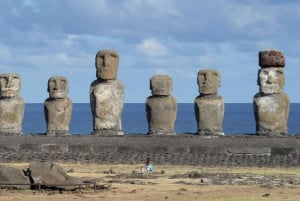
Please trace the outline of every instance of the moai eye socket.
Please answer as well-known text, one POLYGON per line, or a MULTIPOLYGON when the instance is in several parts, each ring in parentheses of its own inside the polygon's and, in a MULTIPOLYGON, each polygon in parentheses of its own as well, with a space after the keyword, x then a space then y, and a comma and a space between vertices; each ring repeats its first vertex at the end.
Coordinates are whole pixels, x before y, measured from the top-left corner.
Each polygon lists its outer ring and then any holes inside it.
POLYGON ((98 56, 96 59, 96 65, 97 67, 103 65, 104 63, 104 56, 98 56))
POLYGON ((281 75, 283 75, 283 72, 281 70, 277 70, 276 73, 276 74, 281 75))

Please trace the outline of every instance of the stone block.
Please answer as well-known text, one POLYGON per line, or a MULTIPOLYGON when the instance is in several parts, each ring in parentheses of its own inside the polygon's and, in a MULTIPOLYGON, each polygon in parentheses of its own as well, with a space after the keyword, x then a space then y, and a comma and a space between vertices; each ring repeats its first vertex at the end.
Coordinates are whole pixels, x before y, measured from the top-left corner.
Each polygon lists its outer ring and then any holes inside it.
POLYGON ((227 148, 227 152, 230 154, 241 154, 258 155, 271 155, 271 148, 269 147, 258 147, 252 146, 250 147, 229 147, 227 148))
POLYGON ((188 146, 184 147, 176 146, 177 147, 173 146, 172 147, 168 147, 168 153, 188 153, 189 151, 189 147, 188 146))
POLYGON ((82 153, 92 152, 92 147, 89 145, 82 145, 78 144, 80 145, 69 145, 69 147, 68 151, 72 153, 80 153, 84 152, 82 153))
POLYGON ((227 153, 227 149, 226 147, 216 146, 207 147, 203 146, 199 146, 195 147, 190 147, 190 153, 193 154, 197 154, 195 153, 200 154, 225 154, 227 153))
POLYGON ((94 153, 103 152, 115 153, 117 151, 117 147, 115 146, 98 146, 94 145, 96 146, 92 146, 92 148, 94 152, 94 153))
POLYGON ((263 67, 261 68, 274 67, 284 67, 285 65, 285 60, 284 55, 281 51, 277 50, 267 50, 265 51, 260 51, 259 54, 259 66, 263 67))
POLYGON ((63 152, 63 153, 68 152, 68 145, 66 144, 41 144, 41 151, 44 152, 50 153, 63 152))
POLYGON ((17 152, 19 149, 19 144, 0 144, 0 152, 5 152, 10 151, 17 152))
POLYGON ((164 153, 168 152, 168 148, 167 147, 155 146, 138 147, 126 146, 119 146, 117 147, 117 151, 118 153, 129 152, 140 152, 157 153, 164 153))
POLYGON ((20 144, 19 150, 21 153, 24 152, 39 152, 41 151, 40 146, 40 144, 20 144))
POLYGON ((274 155, 292 155, 297 154, 297 152, 296 148, 288 147, 272 147, 271 150, 271 154, 274 155))

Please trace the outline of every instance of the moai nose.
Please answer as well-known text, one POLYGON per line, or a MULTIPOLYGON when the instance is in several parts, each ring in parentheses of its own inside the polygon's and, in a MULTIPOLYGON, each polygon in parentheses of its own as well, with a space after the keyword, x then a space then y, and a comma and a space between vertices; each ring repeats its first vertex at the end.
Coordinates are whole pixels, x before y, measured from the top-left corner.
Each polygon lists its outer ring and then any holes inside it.
POLYGON ((11 75, 10 74, 7 78, 7 82, 6 87, 11 87, 12 85, 12 80, 13 80, 11 75))
POLYGON ((269 74, 267 81, 267 83, 274 83, 275 79, 275 77, 274 76, 269 74))

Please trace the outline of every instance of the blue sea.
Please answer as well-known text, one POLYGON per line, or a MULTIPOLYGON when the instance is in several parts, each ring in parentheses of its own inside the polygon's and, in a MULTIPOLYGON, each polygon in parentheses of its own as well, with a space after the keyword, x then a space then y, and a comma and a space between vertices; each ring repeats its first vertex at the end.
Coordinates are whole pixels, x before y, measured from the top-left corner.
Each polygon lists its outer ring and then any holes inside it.
MULTIPOLYGON (((250 103, 225 103, 225 113, 224 117, 223 128, 225 135, 238 134, 255 134, 255 122, 252 104, 250 103)), ((122 118, 122 122, 123 132, 126 134, 146 134, 148 130, 144 103, 125 103, 122 118)), ((23 125, 23 134, 38 133, 44 133, 46 130, 46 124, 44 116, 43 104, 39 103, 29 103, 25 105, 25 111, 23 125)), ((70 132, 73 134, 90 134, 92 131, 92 116, 89 103, 73 103, 73 111, 70 126, 70 132)), ((197 131, 197 127, 194 112, 194 103, 178 103, 177 118, 175 124, 175 132, 180 133, 194 133, 197 131)), ((292 103, 290 107, 290 111, 288 125, 288 134, 300 134, 300 103, 292 103)))

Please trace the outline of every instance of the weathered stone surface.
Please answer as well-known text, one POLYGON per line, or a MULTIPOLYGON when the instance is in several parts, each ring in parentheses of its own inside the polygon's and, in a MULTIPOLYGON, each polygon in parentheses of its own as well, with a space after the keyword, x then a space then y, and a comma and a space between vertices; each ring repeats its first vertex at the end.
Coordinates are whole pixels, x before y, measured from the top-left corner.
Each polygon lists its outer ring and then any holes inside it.
POLYGON ((148 133, 151 134, 175 134, 174 131, 174 126, 176 118, 177 112, 177 102, 175 98, 171 96, 151 96, 147 98, 146 103, 146 108, 148 127, 148 133))
POLYGON ((68 81, 66 77, 62 76, 53 76, 49 78, 48 83, 47 91, 49 92, 49 97, 52 98, 66 98, 69 91, 68 81))
POLYGON ((285 135, 288 133, 287 129, 287 125, 290 103, 289 98, 283 91, 282 93, 269 95, 262 95, 261 93, 257 93, 254 97, 254 111, 256 123, 256 130, 257 134, 262 135, 285 135))
POLYGON ((263 68, 258 71, 258 79, 259 91, 264 94, 275 94, 280 93, 283 91, 283 87, 285 83, 284 69, 283 68, 279 68, 272 67, 268 68, 263 68))
POLYGON ((1 74, 0 77, 0 113, 0 133, 3 134, 22 134, 22 125, 24 113, 24 100, 20 97, 19 96, 20 86, 21 88, 21 82, 20 77, 16 74, 9 73, 7 74, 1 74))
POLYGON ((285 83, 284 70, 283 68, 285 64, 284 56, 283 53, 277 50, 269 50, 267 51, 261 51, 259 54, 259 64, 262 68, 258 72, 258 79, 257 83, 259 86, 259 92, 255 95, 253 100, 254 112, 256 123, 256 134, 261 135, 274 136, 287 135, 287 124, 289 112, 290 103, 288 95, 283 91, 283 87, 285 83))
POLYGON ((49 93, 49 98, 45 100, 44 105, 44 111, 47 127, 47 135, 70 135, 69 130, 69 126, 71 118, 72 112, 72 101, 67 96, 69 90, 67 78, 62 76, 52 76, 48 81, 48 86, 47 90, 49 93))
POLYGON ((96 72, 96 74, 97 78, 105 80, 115 79, 117 78, 117 74, 119 61, 119 56, 117 52, 112 50, 101 50, 97 52, 95 60, 96 72))
POLYGON ((173 88, 173 83, 171 77, 170 77, 167 75, 154 75, 150 80, 150 90, 152 91, 152 95, 171 95, 171 92, 173 88))
POLYGON ((201 136, 184 133, 176 135, 143 135, 139 134, 135 135, 113 136, 74 135, 68 136, 47 137, 32 135, 6 136, 0 136, 0 143, 0 162, 5 163, 21 162, 44 161, 53 161, 63 163, 87 163, 110 164, 140 164, 144 163, 146 158, 150 157, 154 164, 194 165, 203 166, 219 166, 228 167, 232 166, 259 167, 300 167, 300 162, 299 158, 300 136, 290 136, 292 135, 276 137, 249 135, 244 135, 240 134, 214 137, 201 136), (68 150, 63 150, 64 146, 68 146, 68 150), (1 148, 2 144, 5 144, 5 149, 1 148), (48 143, 51 147, 47 148, 48 143), (60 148, 55 149, 55 146, 60 148))
POLYGON ((117 80, 117 74, 119 59, 117 52, 109 50, 106 50, 97 52, 96 58, 97 80, 93 81, 90 86, 90 104, 93 116, 93 135, 123 135, 121 121, 121 117, 123 109, 124 101, 124 87, 121 81, 117 80))
POLYGON ((266 155, 270 156, 271 154, 271 148, 269 147, 264 147, 250 146, 252 147, 246 146, 241 146, 239 147, 229 147, 227 148, 227 152, 230 154, 240 154, 253 155, 257 156, 266 155))
POLYGON ((217 70, 211 69, 207 69, 205 70, 201 70, 198 72, 197 81, 200 95, 195 98, 194 105, 195 115, 198 129, 197 134, 202 135, 224 135, 222 127, 223 123, 224 111, 224 102, 221 96, 218 96, 218 89, 220 86, 220 74, 217 70))
POLYGON ((224 135, 223 129, 222 129, 224 113, 224 103, 223 99, 219 96, 212 99, 207 98, 198 96, 195 100, 195 113, 198 129, 198 134, 201 135, 224 135))
POLYGON ((9 187, 12 187, 18 189, 29 189, 30 185, 29 187, 30 182, 28 178, 24 175, 23 170, 11 167, 5 166, 0 166, 0 182, 2 183, 11 184, 15 184, 9 187), (23 185, 16 185, 17 184, 25 184, 23 185))
POLYGON ((29 176, 34 184, 43 184, 45 187, 62 189, 69 190, 75 189, 79 187, 77 186, 76 185, 72 186, 72 184, 79 184, 83 183, 81 179, 69 176, 60 166, 54 163, 48 162, 31 162, 29 166, 29 170, 31 174, 29 176))
POLYGON ((123 109, 124 93, 124 88, 122 83, 118 80, 112 80, 104 82, 99 82, 97 81, 92 83, 90 95, 91 107, 93 115, 93 123, 94 133, 97 134, 97 133, 101 134, 101 131, 109 133, 111 130, 113 135, 115 133, 112 131, 120 132, 121 135, 122 130, 121 121, 121 117, 123 109))
POLYGON ((69 126, 71 118, 72 108, 72 101, 68 98, 61 98, 57 99, 49 98, 45 101, 44 106, 44 111, 47 124, 47 135, 69 135, 69 126))
POLYGON ((276 67, 284 67, 285 65, 285 60, 284 55, 281 51, 277 50, 267 50, 265 51, 260 51, 259 54, 259 66, 263 67, 261 68, 276 67))
POLYGON ((57 152, 66 153, 68 152, 68 145, 66 144, 41 144, 40 148, 42 152, 53 153, 57 152))
POLYGON ((208 69, 204 70, 200 70, 198 73, 197 79, 197 83, 199 87, 199 93, 203 95, 213 94, 217 94, 218 93, 218 89, 220 86, 220 74, 217 70, 211 69, 208 69))

